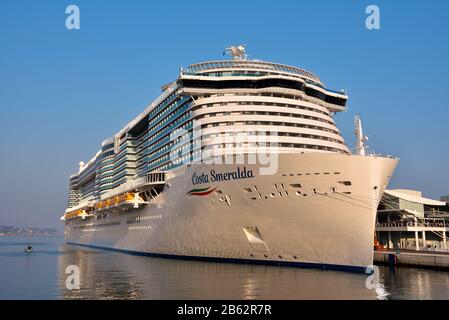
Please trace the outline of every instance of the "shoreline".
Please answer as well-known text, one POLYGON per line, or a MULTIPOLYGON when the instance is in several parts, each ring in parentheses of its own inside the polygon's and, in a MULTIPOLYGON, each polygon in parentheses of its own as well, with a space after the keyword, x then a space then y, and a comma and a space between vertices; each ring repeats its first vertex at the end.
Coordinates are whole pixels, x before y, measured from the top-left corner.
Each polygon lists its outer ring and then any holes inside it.
POLYGON ((0 234, 0 238, 4 238, 19 237, 40 237, 53 238, 57 238, 64 237, 64 235, 57 234, 57 235, 39 234, 0 234))

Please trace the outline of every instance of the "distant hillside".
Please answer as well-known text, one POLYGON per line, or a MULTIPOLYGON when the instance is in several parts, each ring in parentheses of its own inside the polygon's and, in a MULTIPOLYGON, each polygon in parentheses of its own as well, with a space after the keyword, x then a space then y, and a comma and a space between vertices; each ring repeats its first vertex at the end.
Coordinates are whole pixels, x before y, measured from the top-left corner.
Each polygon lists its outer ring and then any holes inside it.
POLYGON ((0 236, 58 236, 58 230, 53 228, 42 228, 24 227, 2 226, 0 226, 0 236))

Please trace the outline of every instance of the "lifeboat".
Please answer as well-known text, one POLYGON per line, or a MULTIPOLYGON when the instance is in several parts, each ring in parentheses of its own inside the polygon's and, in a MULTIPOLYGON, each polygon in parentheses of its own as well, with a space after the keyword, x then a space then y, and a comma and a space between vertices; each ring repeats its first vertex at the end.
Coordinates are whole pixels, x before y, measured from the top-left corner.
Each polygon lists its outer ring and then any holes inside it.
POLYGON ((84 219, 87 217, 93 216, 93 214, 89 212, 85 209, 79 209, 69 212, 67 212, 62 218, 62 220, 68 220, 80 217, 83 219, 84 219))
POLYGON ((140 205, 148 203, 137 193, 127 192, 102 201, 97 202, 94 206, 94 211, 103 211, 111 209, 116 208, 127 210, 129 208, 138 208, 140 205))

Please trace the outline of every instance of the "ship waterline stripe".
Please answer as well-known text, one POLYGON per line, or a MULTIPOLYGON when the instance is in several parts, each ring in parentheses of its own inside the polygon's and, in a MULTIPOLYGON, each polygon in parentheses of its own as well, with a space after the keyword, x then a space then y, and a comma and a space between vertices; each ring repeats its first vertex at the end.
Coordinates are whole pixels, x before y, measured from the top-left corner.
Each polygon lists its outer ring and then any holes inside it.
POLYGON ((190 260, 208 262, 233 263, 246 264, 280 266, 295 267, 313 269, 329 270, 359 273, 367 273, 368 267, 332 264, 305 262, 282 261, 249 259, 241 258, 227 258, 219 257, 197 256, 182 255, 158 253, 154 253, 139 251, 116 248, 106 247, 95 245, 72 242, 67 241, 66 244, 105 250, 118 252, 135 255, 180 260, 190 260))

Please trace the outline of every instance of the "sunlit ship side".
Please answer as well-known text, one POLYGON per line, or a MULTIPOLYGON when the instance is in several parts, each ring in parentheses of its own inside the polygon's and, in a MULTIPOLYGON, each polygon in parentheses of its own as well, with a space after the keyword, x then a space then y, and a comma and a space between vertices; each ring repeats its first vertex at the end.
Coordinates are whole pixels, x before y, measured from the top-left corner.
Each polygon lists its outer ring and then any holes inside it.
POLYGON ((66 242, 157 256, 292 265, 363 271, 372 264, 375 217, 379 201, 397 164, 397 159, 365 154, 361 135, 356 154, 351 154, 332 118, 334 113, 345 110, 347 94, 326 89, 316 75, 299 68, 274 63, 246 60, 243 47, 230 47, 234 60, 214 61, 192 65, 181 71, 176 81, 163 87, 163 93, 128 125, 103 144, 101 150, 86 164, 80 163, 80 171, 70 177, 69 205, 64 216, 66 242), (268 164, 250 160, 262 151, 271 155, 270 161, 276 161, 276 170, 266 173, 268 164), (252 137, 274 132, 276 136, 269 136, 263 144, 252 137), (245 137, 244 142, 228 139, 237 133, 245 137), (215 161, 205 157, 205 150, 213 151, 215 161), (199 127, 199 137, 194 135, 199 127))

